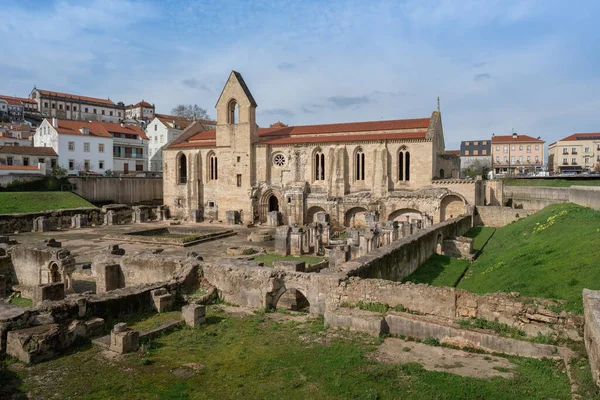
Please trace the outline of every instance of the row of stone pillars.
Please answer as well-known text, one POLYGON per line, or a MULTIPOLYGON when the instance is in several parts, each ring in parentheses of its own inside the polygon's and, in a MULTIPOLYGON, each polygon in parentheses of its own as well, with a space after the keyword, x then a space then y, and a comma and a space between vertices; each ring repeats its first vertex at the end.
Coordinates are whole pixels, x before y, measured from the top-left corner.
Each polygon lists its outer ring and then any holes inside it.
POLYGON ((319 212, 315 214, 316 216, 316 222, 310 224, 302 227, 296 225, 292 226, 283 226, 277 227, 275 238, 275 249, 276 253, 283 256, 288 255, 312 254, 320 256, 325 255, 325 249, 329 244, 330 233, 331 227, 329 223, 329 214, 323 212, 319 212))

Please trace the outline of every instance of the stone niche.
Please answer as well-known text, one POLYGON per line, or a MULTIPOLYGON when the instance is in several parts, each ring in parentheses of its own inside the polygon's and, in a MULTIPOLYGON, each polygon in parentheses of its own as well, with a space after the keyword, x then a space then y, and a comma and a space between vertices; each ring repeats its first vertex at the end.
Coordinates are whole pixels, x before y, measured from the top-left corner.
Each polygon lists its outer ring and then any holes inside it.
POLYGON ((239 211, 229 210, 230 211, 226 211, 226 223, 230 225, 236 225, 241 223, 241 220, 239 211))
POLYGON ((65 283, 67 291, 72 289, 72 274, 75 270, 75 259, 69 250, 61 248, 44 246, 40 247, 24 245, 18 245, 12 248, 11 253, 12 263, 16 280, 19 285, 32 286, 43 285, 61 282, 65 283))

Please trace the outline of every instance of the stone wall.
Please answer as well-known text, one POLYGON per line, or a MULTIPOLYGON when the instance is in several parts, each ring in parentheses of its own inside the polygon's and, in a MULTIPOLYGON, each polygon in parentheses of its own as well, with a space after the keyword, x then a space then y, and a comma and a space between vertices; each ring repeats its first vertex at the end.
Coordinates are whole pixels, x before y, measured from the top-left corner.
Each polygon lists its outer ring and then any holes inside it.
POLYGON ((40 217, 44 217, 48 218, 51 229, 64 228, 71 228, 71 218, 78 214, 86 216, 90 224, 101 225, 103 221, 101 210, 96 208, 76 208, 74 209, 67 209, 57 210, 35 213, 9 214, 0 214, 0 234, 10 234, 16 232, 27 232, 31 231, 36 218, 40 217))
POLYGON ((584 314, 585 318, 584 339, 593 378, 598 386, 600 386, 600 291, 585 289, 583 291, 584 314))
POLYGON ((569 201, 576 204, 583 206, 592 208, 596 210, 600 211, 600 187, 573 186, 571 186, 569 192, 569 201))
POLYGON ((441 251, 444 238, 460 236, 472 227, 472 215, 465 215, 425 228, 410 236, 399 240, 389 245, 378 248, 365 255, 330 268, 330 271, 350 276, 358 276, 362 278, 377 278, 398 281, 409 275, 430 258, 432 254, 441 251))
POLYGON ((161 178, 139 177, 73 177, 68 179, 74 186, 74 192, 92 203, 103 202, 109 202, 125 204, 134 204, 143 203, 162 204, 163 194, 163 182, 161 178))
POLYGON ((501 227, 509 224, 517 220, 525 217, 533 213, 533 210, 515 209, 510 207, 496 206, 476 206, 477 215, 475 217, 474 225, 482 225, 494 227, 501 227))

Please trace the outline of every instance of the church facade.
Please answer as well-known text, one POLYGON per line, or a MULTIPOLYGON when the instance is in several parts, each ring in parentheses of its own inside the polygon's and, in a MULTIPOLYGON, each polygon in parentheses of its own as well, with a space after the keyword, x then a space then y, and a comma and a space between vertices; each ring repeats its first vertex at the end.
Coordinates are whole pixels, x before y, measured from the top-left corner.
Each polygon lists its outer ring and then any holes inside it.
POLYGON ((468 204, 475 200, 439 185, 446 180, 458 177, 459 167, 456 156, 445 155, 441 114, 436 110, 427 118, 319 125, 293 126, 277 123, 262 129, 256 123, 257 104, 240 74, 232 71, 216 104, 217 116, 216 130, 208 130, 199 123, 193 124, 163 152, 164 201, 173 216, 224 220, 226 211, 238 211, 243 223, 265 222, 270 211, 280 211, 283 223, 311 223, 316 212, 327 211, 334 225, 357 226, 363 225, 366 211, 378 211, 381 220, 423 219, 426 225, 463 214, 468 204))

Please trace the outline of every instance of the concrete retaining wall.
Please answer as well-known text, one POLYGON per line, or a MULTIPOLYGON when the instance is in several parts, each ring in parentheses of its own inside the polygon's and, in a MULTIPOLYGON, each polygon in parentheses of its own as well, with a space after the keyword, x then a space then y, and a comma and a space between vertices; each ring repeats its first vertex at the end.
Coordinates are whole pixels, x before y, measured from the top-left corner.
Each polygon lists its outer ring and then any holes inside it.
POLYGON ((600 187, 573 186, 569 189, 569 201, 576 204, 583 206, 592 208, 600 211, 600 187))
POLYGON ((68 180, 75 186, 74 192, 91 202, 113 202, 125 204, 149 203, 158 204, 162 204, 163 194, 163 183, 162 178, 134 177, 75 177, 68 180))
POLYGON ((517 220, 525 217, 533 213, 533 210, 521 209, 514 209, 510 207, 494 206, 477 206, 477 211, 478 215, 475 216, 475 225, 480 225, 482 224, 486 226, 497 227, 501 227, 509 224, 517 220))

